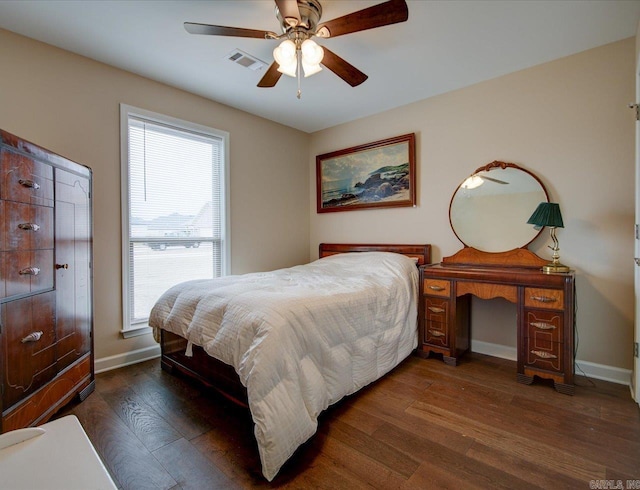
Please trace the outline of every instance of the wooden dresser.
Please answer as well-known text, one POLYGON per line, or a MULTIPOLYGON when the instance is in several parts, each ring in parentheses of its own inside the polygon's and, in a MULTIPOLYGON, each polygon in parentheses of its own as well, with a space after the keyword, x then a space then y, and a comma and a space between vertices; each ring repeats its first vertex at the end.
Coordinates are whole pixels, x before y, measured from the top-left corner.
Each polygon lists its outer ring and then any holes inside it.
POLYGON ((470 331, 471 327, 470 300, 472 295, 484 299, 502 297, 517 305, 517 381, 530 385, 536 376, 553 380, 557 391, 567 394, 574 394, 574 313, 575 297, 573 273, 559 274, 544 273, 536 267, 490 266, 440 263, 435 265, 425 265, 420 268, 419 326, 421 335, 418 353, 426 357, 431 352, 442 354, 444 362, 455 366, 459 358, 470 348, 470 331))
POLYGON ((91 170, 10 134, 0 130, 0 159, 1 171, 0 194, 0 349, 1 432, 44 423, 63 405, 77 395, 83 400, 94 388, 92 324, 91 246, 92 234, 91 211, 91 170))

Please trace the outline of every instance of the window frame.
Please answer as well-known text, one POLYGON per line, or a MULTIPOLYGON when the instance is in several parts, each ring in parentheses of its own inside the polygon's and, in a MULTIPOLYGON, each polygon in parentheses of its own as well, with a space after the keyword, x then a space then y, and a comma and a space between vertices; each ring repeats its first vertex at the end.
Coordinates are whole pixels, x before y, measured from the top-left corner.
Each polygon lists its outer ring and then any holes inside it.
POLYGON ((221 276, 229 275, 231 269, 230 222, 230 180, 229 133, 227 132, 121 103, 120 109, 121 193, 121 225, 122 233, 121 237, 122 289, 122 328, 120 332, 124 338, 151 333, 151 329, 147 322, 130 324, 131 306, 129 299, 130 271, 129 267, 130 259, 129 255, 131 238, 130 234, 129 183, 129 117, 136 117, 181 130, 191 131, 220 139, 222 147, 221 184, 222 201, 224 208, 221 217, 221 276))

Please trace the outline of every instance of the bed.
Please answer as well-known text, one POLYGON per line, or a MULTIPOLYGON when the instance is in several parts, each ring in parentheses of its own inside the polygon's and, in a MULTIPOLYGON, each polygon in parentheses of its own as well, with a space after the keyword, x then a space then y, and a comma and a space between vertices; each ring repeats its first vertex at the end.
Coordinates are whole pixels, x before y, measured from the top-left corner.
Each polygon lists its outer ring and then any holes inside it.
POLYGON ((269 272, 185 282, 170 289, 154 305, 149 322, 162 348, 161 366, 169 372, 178 371, 193 377, 250 409, 264 476, 270 482, 294 451, 317 431, 317 416, 330 405, 386 374, 411 353, 417 345, 418 266, 430 262, 430 245, 320 244, 319 260, 305 265, 269 272))

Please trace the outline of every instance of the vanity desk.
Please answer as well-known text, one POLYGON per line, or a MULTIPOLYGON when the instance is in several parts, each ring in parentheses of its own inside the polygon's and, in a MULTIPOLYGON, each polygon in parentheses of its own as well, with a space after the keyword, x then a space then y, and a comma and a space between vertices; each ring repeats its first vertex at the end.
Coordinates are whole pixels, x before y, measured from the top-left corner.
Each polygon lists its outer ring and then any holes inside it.
POLYGON ((574 394, 573 369, 574 273, 548 274, 532 268, 506 267, 485 267, 473 265, 451 265, 441 264, 420 267, 420 296, 419 311, 421 338, 420 350, 425 356, 430 352, 442 353, 445 363, 456 365, 459 357, 470 347, 470 303, 471 295, 484 299, 501 297, 517 305, 517 381, 530 385, 536 375, 553 380, 557 391, 568 394, 574 394))
POLYGON ((465 233, 471 229, 478 231, 477 220, 495 216, 496 209, 483 208, 483 201, 492 201, 489 205, 494 207, 496 200, 509 199, 509 203, 503 202, 499 206, 508 206, 509 212, 516 211, 513 192, 506 193, 505 185, 513 186, 509 190, 524 188, 523 194, 530 194, 529 184, 537 189, 535 197, 527 196, 522 206, 525 216, 508 226, 507 233, 502 235, 493 228, 489 241, 497 237, 510 247, 515 243, 507 238, 512 235, 517 235, 516 241, 527 244, 540 233, 529 225, 521 228, 523 233, 534 233, 529 237, 518 236, 518 223, 524 224, 539 202, 548 200, 545 189, 535 176, 513 164, 495 162, 479 169, 459 187, 454 195, 450 209, 452 229, 466 246, 453 256, 444 258, 441 264, 420 266, 419 326, 420 337, 417 353, 426 358, 431 352, 441 354, 445 363, 456 366, 459 358, 470 348, 471 312, 471 296, 483 299, 503 298, 517 306, 517 382, 531 385, 535 376, 553 380, 556 391, 570 395, 574 394, 574 332, 575 278, 573 273, 544 273, 541 268, 548 262, 522 246, 516 246, 506 251, 483 251, 467 245, 472 241, 465 233), (496 194, 487 199, 485 193, 477 196, 464 184, 475 176, 483 178, 486 185, 493 182, 496 194), (468 218, 474 222, 468 227, 460 219, 460 197, 468 218), (528 185, 517 183, 522 176, 528 185), (495 170, 512 170, 506 173, 495 170), (491 170, 492 179, 486 175, 491 170))

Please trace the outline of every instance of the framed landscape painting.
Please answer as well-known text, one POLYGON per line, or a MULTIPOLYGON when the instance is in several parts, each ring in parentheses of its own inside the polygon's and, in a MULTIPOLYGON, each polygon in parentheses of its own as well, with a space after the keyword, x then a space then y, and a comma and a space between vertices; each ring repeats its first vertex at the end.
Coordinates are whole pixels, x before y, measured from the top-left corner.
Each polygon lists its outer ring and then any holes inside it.
POLYGON ((317 213, 384 207, 414 206, 416 201, 415 180, 415 133, 395 137, 321 155, 316 158, 317 213))

